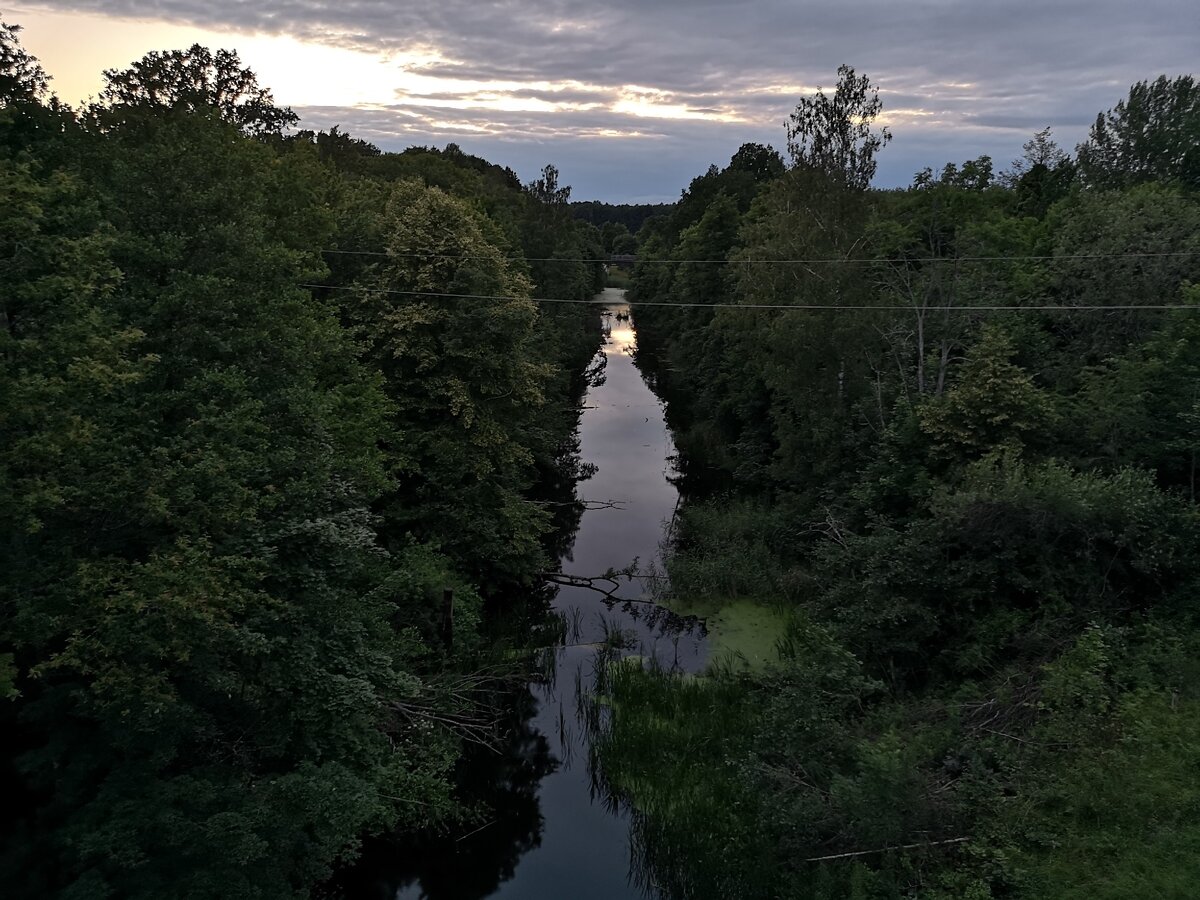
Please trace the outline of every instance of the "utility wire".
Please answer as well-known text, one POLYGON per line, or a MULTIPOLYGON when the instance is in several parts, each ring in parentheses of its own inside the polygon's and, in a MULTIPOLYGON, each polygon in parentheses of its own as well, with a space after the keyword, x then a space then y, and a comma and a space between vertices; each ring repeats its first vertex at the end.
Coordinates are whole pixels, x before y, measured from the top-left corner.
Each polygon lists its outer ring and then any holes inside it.
MULTIPOLYGON (((1056 305, 992 305, 960 306, 936 305, 917 307, 898 305, 807 305, 674 302, 664 301, 619 301, 634 307, 655 307, 813 311, 877 311, 910 312, 917 308, 924 312, 1023 311, 1059 311, 1063 312, 1200 309, 1200 304, 1133 304, 1072 306, 1056 305)), ((300 283, 299 287, 317 290, 345 291, 432 298, 594 305, 598 306, 609 305, 614 301, 527 297, 457 293, 443 293, 372 288, 361 286, 343 286, 300 283)))
MULTIPOLYGON (((986 256, 934 257, 919 257, 895 259, 850 258, 744 259, 634 259, 634 263, 691 264, 753 264, 757 265, 808 264, 843 264, 866 265, 928 263, 992 263, 1030 261, 1048 262, 1080 260, 1129 259, 1146 259, 1200 256, 1200 250, 1090 254, 986 256)), ((457 260, 497 260, 495 256, 484 255, 450 254, 409 251, 399 252, 335 249, 329 248, 318 251, 325 254, 402 258, 457 260)), ((500 256, 500 260, 512 262, 612 263, 612 258, 544 258, 517 256, 500 256)))

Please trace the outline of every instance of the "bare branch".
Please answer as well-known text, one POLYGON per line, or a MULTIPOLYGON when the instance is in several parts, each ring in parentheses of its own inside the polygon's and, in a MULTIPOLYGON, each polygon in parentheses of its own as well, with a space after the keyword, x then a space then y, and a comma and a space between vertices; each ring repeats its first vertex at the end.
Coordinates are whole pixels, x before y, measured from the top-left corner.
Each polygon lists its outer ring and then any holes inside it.
POLYGON ((870 855, 898 850, 915 849, 968 842, 970 837, 959 837, 938 841, 890 846, 876 849, 850 852, 816 857, 804 858, 802 862, 811 862, 826 861, 870 855))

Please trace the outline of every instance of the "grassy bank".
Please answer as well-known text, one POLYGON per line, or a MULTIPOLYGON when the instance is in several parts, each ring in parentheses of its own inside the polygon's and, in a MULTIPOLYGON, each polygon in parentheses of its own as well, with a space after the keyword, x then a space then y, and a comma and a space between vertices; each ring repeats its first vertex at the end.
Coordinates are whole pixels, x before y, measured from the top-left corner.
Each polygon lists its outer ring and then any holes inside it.
POLYGON ((608 711, 595 750, 607 786, 634 809, 635 856, 641 877, 671 897, 930 898, 1188 897, 1200 874, 1193 849, 1200 838, 1200 793, 1195 748, 1200 745, 1200 643, 1191 629, 1142 616, 1119 625, 1092 625, 1044 657, 1012 660, 970 680, 937 679, 922 686, 889 683, 876 666, 851 652, 834 614, 815 600, 812 567, 799 564, 781 507, 726 498, 685 509, 669 567, 678 609, 702 608, 718 595, 734 607, 788 610, 786 626, 773 617, 753 638, 772 650, 755 664, 717 665, 699 679, 631 665, 612 666, 604 683, 608 711))

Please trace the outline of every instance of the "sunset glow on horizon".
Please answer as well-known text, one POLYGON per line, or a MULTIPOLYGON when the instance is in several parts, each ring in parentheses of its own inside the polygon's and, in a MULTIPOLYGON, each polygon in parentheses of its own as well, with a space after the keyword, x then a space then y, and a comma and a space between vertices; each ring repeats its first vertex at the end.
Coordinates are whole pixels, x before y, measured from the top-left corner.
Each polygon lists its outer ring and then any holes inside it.
POLYGON ((280 104, 294 108, 307 128, 339 127, 389 150, 469 139, 464 149, 533 176, 545 162, 556 162, 580 198, 670 199, 695 171, 726 160, 742 142, 784 144, 783 122, 800 98, 835 83, 837 65, 846 61, 871 77, 885 105, 880 120, 896 138, 880 161, 879 184, 902 185, 920 168, 990 154, 1002 168, 1034 132, 1050 125, 1066 147, 1081 139, 1096 113, 1116 101, 1132 81, 1176 68, 1189 51, 1167 18, 1131 19, 1110 2, 1109 18, 1122 18, 1128 61, 1079 36, 1069 48, 1055 31, 1079 26, 1071 16, 1046 9, 1002 16, 1013 0, 998 3, 991 53, 982 54, 951 38, 955 6, 930 24, 875 1, 860 3, 871 16, 767 0, 738 11, 712 9, 697 17, 684 2, 646 8, 632 0, 619 0, 602 14, 573 0, 501 10, 446 0, 445 9, 368 0, 350 7, 270 0, 257 4, 201 4, 193 0, 51 0, 4 10, 4 20, 22 26, 22 41, 52 77, 51 89, 67 103, 81 104, 99 94, 105 69, 123 69, 149 52, 201 45, 234 50, 280 104), (1137 28, 1163 35, 1141 59, 1137 28), (870 19, 878 42, 873 46, 856 32, 870 19))

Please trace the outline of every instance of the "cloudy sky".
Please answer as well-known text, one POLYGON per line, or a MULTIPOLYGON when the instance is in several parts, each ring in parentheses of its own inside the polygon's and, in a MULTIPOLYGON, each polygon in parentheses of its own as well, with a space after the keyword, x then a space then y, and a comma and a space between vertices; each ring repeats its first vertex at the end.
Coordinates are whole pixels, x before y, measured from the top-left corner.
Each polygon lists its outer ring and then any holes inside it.
POLYGON ((745 140, 785 145, 783 121, 802 95, 836 82, 836 67, 847 62, 878 85, 894 140, 881 156, 877 185, 903 185, 921 168, 990 154, 1003 169, 1033 132, 1050 125, 1064 147, 1074 147, 1096 115, 1126 95, 1133 81, 1200 70, 1200 4, 1187 0, 831 0, 610 0, 606 4, 577 0, 225 0, 53 0, 2 7, 0 17, 24 27, 23 42, 54 78, 52 85, 64 100, 78 102, 99 90, 102 69, 125 66, 145 52, 201 44, 235 49, 281 103, 294 107, 308 128, 337 125, 386 149, 455 141, 467 151, 512 167, 527 181, 548 161, 558 165, 576 200, 669 201, 710 163, 723 164, 745 140))

